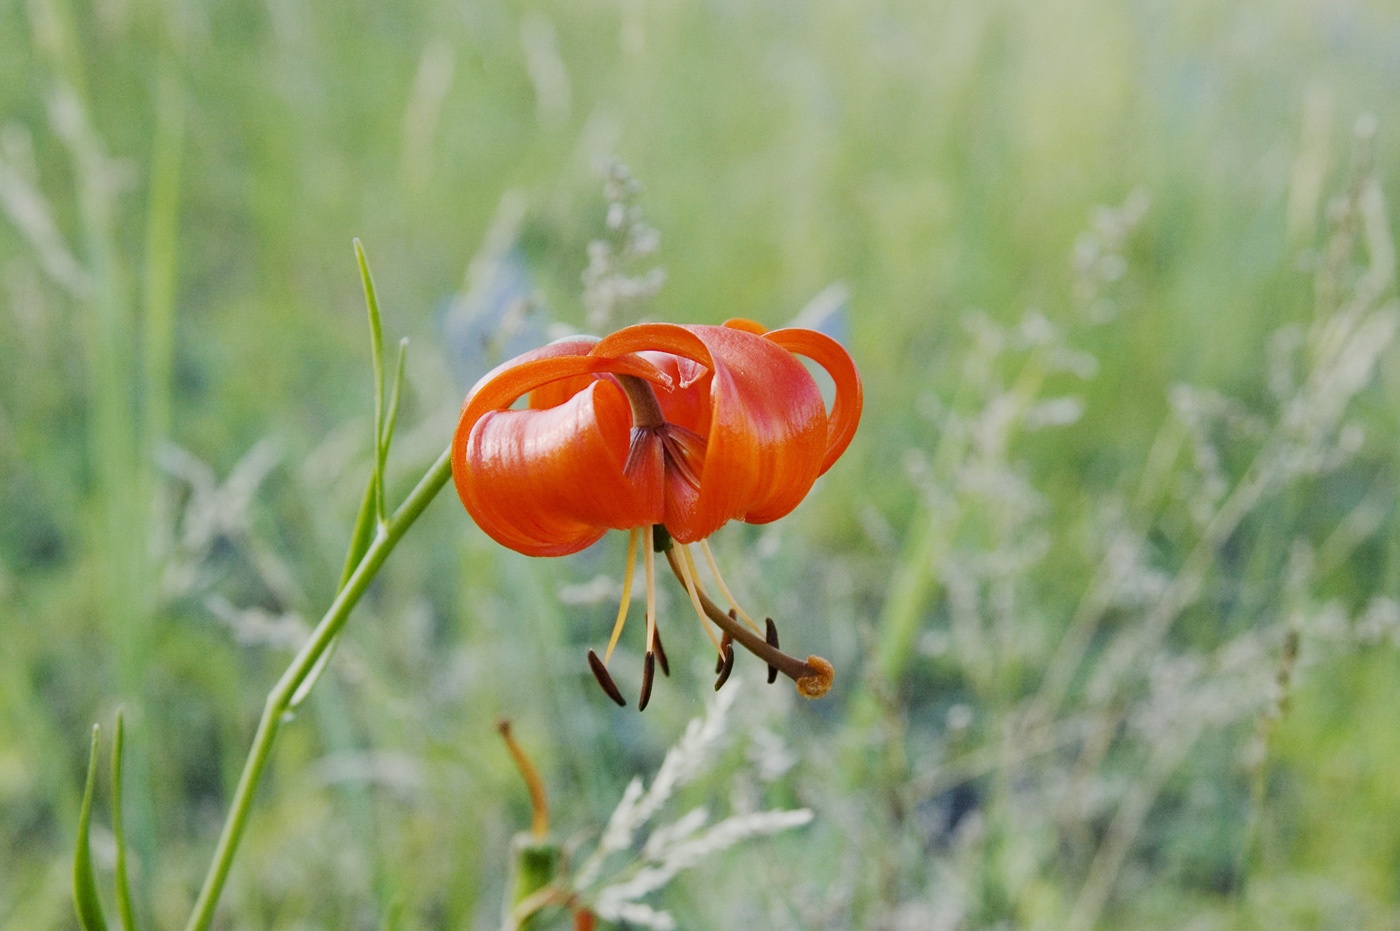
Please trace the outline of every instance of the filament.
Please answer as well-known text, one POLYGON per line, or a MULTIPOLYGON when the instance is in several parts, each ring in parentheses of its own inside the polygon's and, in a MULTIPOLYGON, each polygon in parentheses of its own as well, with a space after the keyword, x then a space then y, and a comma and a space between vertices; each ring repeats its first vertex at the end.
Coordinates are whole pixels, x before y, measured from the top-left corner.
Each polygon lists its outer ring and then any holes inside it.
MULTIPOLYGON (((713 577, 725 598, 738 615, 749 627, 758 632, 759 628, 750 616, 740 607, 721 574, 707 539, 701 539, 699 545, 705 557, 713 577)), ((692 572, 694 571, 692 562, 692 572)))
POLYGON ((646 588, 646 618, 647 632, 646 637, 647 651, 651 652, 655 639, 656 624, 655 603, 656 598, 655 573, 654 534, 652 525, 648 524, 642 530, 642 540, 644 551, 644 561, 646 588))
POLYGON ((687 544, 676 544, 682 557, 673 563, 679 568, 684 584, 693 606, 704 630, 711 640, 720 656, 723 657, 724 653, 708 622, 698 594, 694 574, 694 562, 689 552, 687 544))
POLYGON ((705 589, 701 580, 696 563, 690 550, 689 545, 683 544, 680 547, 682 556, 690 577, 698 594, 706 594, 705 589))
POLYGON ((635 528, 629 531, 625 571, 619 610, 603 660, 605 664, 609 661, 623 629, 630 603, 635 570, 636 553, 639 530, 635 528))

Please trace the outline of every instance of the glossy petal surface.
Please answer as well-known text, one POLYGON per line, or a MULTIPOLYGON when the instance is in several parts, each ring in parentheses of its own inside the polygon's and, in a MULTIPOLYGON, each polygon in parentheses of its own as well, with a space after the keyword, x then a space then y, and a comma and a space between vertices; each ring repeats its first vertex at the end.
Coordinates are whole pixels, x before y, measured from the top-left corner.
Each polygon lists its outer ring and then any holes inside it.
POLYGON ((722 327, 649 324, 628 327, 596 342, 581 338, 545 346, 503 365, 479 382, 465 403, 453 450, 454 480, 463 503, 484 530, 502 544, 531 555, 560 555, 586 547, 605 531, 661 523, 682 544, 705 538, 732 518, 760 524, 788 514, 850 442, 861 412, 860 378, 844 349, 824 335, 798 329, 765 332, 759 324, 735 319, 722 327), (836 385, 836 397, 829 415, 816 383, 796 355, 806 356, 828 370, 836 385), (652 412, 634 423, 628 392, 652 412), (507 409, 526 393, 531 397, 528 410, 507 409), (657 403, 646 401, 649 389, 626 374, 652 385, 657 403))
POLYGON ((471 480, 457 482, 458 492, 479 526, 497 542, 528 555, 562 555, 587 547, 607 529, 639 526, 660 521, 661 512, 639 500, 633 484, 624 473, 628 453, 631 418, 628 403, 620 388, 608 381, 597 380, 563 404, 545 410, 493 411, 480 418, 471 429, 460 459, 471 480))

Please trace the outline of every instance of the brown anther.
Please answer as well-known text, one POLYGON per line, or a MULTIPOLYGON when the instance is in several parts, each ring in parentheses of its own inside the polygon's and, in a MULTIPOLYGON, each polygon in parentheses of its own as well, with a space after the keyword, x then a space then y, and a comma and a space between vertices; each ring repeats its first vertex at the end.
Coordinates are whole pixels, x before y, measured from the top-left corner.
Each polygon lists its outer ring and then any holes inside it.
POLYGON ((669 677, 669 665, 666 653, 662 644, 659 627, 656 627, 654 645, 656 655, 662 671, 663 675, 669 677))
MULTIPOLYGON (((766 642, 775 649, 779 649, 779 640, 776 625, 772 618, 766 618, 766 642)), ((775 665, 768 665, 767 681, 769 685, 775 683, 779 671, 775 665)))
POLYGON ((727 637, 724 646, 725 652, 722 658, 718 676, 714 687, 715 691, 719 691, 729 678, 733 668, 734 660, 734 651, 732 643, 727 637))
MULTIPOLYGON (((728 632, 724 632, 720 642, 720 652, 717 656, 715 669, 715 673, 719 674, 724 667, 726 661, 725 657, 725 653, 732 643, 732 637, 728 632)), ((730 616, 734 618, 734 613, 731 609, 730 616)))
POLYGON ((813 670, 812 674, 796 679, 796 688, 803 696, 811 699, 820 698, 828 692, 834 680, 834 669, 828 661, 815 655, 809 655, 806 662, 809 667, 813 670))
POLYGON ((590 649, 588 653, 588 661, 591 669, 600 686, 609 697, 618 705, 624 708, 627 704, 607 669, 594 650, 590 649))
POLYGON ((645 658, 644 669, 638 710, 643 711, 647 707, 651 694, 654 679, 656 654, 648 651, 645 658))

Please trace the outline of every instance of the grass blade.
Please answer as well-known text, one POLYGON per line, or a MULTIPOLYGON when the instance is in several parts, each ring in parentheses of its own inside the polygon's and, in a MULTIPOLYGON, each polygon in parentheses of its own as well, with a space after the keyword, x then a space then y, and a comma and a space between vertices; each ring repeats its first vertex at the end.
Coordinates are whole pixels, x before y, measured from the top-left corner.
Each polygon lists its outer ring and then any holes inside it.
MULTIPOLYGON (((367 302, 371 308, 372 343, 374 347, 376 386, 376 435, 375 466, 360 506, 337 592, 343 589, 369 547, 377 524, 383 522, 386 508, 383 502, 383 472, 396 423, 401 394, 408 341, 406 337, 400 340, 393 386, 386 415, 382 417, 382 334, 373 285, 358 240, 356 248, 365 282, 367 302)), ((324 671, 336 649, 339 639, 338 634, 297 687, 289 703, 289 711, 295 711, 304 701, 324 671)))
POLYGON ((388 409, 381 439, 382 451, 386 462, 392 440, 397 418, 401 394, 408 342, 409 338, 405 337, 400 340, 393 386, 388 403, 388 409))
POLYGON ((185 105, 184 88, 168 55, 163 57, 157 73, 157 106, 150 171, 150 193, 147 218, 144 266, 144 310, 141 328, 147 458, 170 435, 175 319, 174 300, 178 247, 178 211, 184 135, 185 105))
POLYGON ((361 242, 357 237, 354 242, 357 261, 361 275, 370 324, 373 375, 374 379, 374 435, 375 439, 374 478, 376 501, 375 513, 380 524, 385 523, 386 513, 383 491, 383 472, 385 459, 384 430, 384 378, 382 321, 373 280, 361 242))
POLYGON ((357 516, 341 577, 336 589, 337 593, 345 586, 371 544, 374 534, 375 522, 374 518, 378 508, 375 500, 377 491, 375 479, 372 475, 366 488, 357 516))
POLYGON ((119 709, 116 718, 112 754, 111 813, 112 827, 115 843, 115 862, 114 866, 117 907, 122 926, 127 931, 135 931, 136 927, 128 877, 127 857, 122 814, 122 768, 124 737, 123 714, 119 709))
POLYGON ((94 724, 91 740, 90 757, 75 846, 73 875, 75 908, 81 925, 87 931, 106 931, 106 923, 96 885, 92 864, 89 834, 92 803, 96 778, 98 745, 100 728, 94 724))

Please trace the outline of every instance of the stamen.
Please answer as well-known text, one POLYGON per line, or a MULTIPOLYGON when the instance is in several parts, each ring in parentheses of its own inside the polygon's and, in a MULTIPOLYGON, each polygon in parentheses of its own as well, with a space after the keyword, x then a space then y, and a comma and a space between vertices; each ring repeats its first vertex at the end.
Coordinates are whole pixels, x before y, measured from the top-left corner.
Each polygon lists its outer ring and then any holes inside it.
MULTIPOLYGON (((830 689, 834 678, 834 671, 830 663, 821 657, 810 655, 804 661, 788 655, 777 649, 721 610, 707 596, 699 595, 698 600, 706 616, 748 651, 795 681, 799 694, 809 698, 821 697, 830 689)), ((672 549, 666 553, 671 569, 682 582, 686 582, 686 571, 682 557, 672 549)))
POLYGON ((632 413, 634 429, 656 428, 666 424, 665 418, 655 393, 650 384, 635 375, 617 374, 616 378, 628 399, 632 413))
POLYGON ((642 685, 639 700, 639 710, 645 710, 650 698, 655 670, 657 633, 655 609, 655 576, 654 531, 652 525, 647 525, 643 530, 644 560, 647 596, 646 615, 647 628, 646 633, 646 652, 642 685))
POLYGON ((646 636, 647 652, 651 654, 656 634, 656 599, 654 541, 654 533, 651 524, 642 528, 644 552, 644 563, 646 587, 646 636))
POLYGON ((590 668, 599 684, 608 696, 617 704, 622 707, 626 707, 626 702, 602 661, 591 648, 588 652, 588 660, 590 668))
MULTIPOLYGON (((777 628, 772 618, 766 618, 766 642, 775 649, 779 649, 779 642, 777 628)), ((778 669, 774 665, 769 665, 768 670, 768 683, 773 684, 776 680, 778 669)))
POLYGON ((673 568, 680 577, 703 628, 711 640, 721 658, 723 657, 723 650, 707 622, 707 615, 700 599, 705 596, 698 591, 692 573, 693 559, 689 558, 688 547, 680 545, 667 552, 667 556, 673 568), (675 556, 675 549, 680 549, 682 555, 679 559, 675 556))
POLYGON ((531 836, 537 841, 544 841, 548 837, 549 821, 547 800, 543 783, 537 771, 523 750, 512 735, 510 721, 503 719, 497 722, 497 727, 525 782, 531 798, 532 812, 531 836))
POLYGON ((726 683, 732 671, 734 662, 734 653, 732 641, 726 641, 724 652, 714 688, 716 692, 726 683))
POLYGON ((658 626, 655 632, 655 640, 654 644, 656 656, 661 668, 663 675, 669 677, 669 662, 662 641, 658 626))
POLYGON ((723 668, 725 662, 725 658, 723 650, 729 646, 732 642, 732 638, 728 632, 724 632, 721 641, 721 654, 717 657, 715 669, 717 675, 723 668))
POLYGON ((754 631, 758 633, 758 627, 751 617, 740 607, 721 574, 707 539, 701 539, 699 545, 705 557, 713 577, 731 607, 754 631))
POLYGON ((651 694, 654 679, 656 654, 649 651, 646 655, 638 711, 644 711, 648 704, 651 694))
POLYGON ((629 533, 627 554, 622 593, 619 610, 615 623, 603 660, 605 664, 609 661, 623 629, 630 604, 635 568, 637 543, 639 535, 639 529, 634 528, 629 533))
POLYGON ((680 546, 684 561, 697 592, 701 593, 705 593, 705 589, 700 577, 696 563, 691 552, 689 544, 683 544, 680 546))

